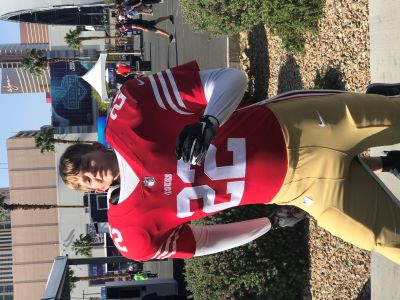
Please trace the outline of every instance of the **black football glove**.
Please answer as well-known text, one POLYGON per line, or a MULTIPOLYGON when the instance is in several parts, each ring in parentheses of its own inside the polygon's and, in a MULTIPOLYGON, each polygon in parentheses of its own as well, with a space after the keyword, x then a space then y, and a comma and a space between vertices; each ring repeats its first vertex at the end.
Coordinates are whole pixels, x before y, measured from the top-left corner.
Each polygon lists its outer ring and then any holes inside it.
POLYGON ((385 172, 389 172, 396 176, 396 177, 400 179, 400 151, 388 151, 386 156, 381 156, 382 162, 382 171, 385 172))
POLYGON ((278 205, 277 207, 268 217, 271 223, 271 229, 275 230, 276 229, 288 227, 292 227, 294 226, 301 221, 306 218, 306 213, 298 208, 294 206, 284 205, 286 206, 280 206, 278 205))
POLYGON ((181 159, 185 162, 189 162, 193 165, 200 165, 204 159, 206 153, 214 137, 219 126, 219 122, 214 116, 205 115, 196 123, 185 126, 178 137, 176 143, 176 157, 178 160, 181 159))

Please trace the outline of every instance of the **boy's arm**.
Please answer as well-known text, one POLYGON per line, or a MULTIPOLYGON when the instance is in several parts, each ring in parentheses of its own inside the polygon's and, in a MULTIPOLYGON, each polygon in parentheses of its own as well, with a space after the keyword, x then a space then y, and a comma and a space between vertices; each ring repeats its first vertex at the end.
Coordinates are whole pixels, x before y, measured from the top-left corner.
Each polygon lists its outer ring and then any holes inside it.
POLYGON ((241 101, 247 86, 247 80, 245 74, 241 71, 237 69, 226 68, 224 69, 219 69, 203 71, 199 72, 205 96, 208 103, 204 111, 203 115, 197 123, 190 124, 184 127, 177 139, 176 146, 176 157, 178 160, 182 158, 184 162, 189 162, 194 165, 201 164, 208 149, 220 125, 226 122, 237 107, 241 101))
MULTIPOLYGON (((141 260, 175 258, 190 258, 196 256, 200 256, 212 254, 230 249, 248 243, 266 233, 271 229, 271 223, 267 217, 228 224, 222 224, 199 226, 184 224, 170 231, 164 238, 160 244, 156 243, 152 243, 151 251, 154 251, 153 255, 148 255, 138 259, 141 260)), ((136 242, 136 249, 138 245, 136 242)))
POLYGON ((196 248, 194 256, 200 256, 212 254, 223 251, 243 245, 252 241, 271 230, 271 223, 267 217, 234 223, 202 226, 189 225, 196 241, 196 248))
POLYGON ((211 254, 227 250, 250 242, 271 230, 275 230, 279 228, 291 227, 295 226, 298 222, 302 221, 306 216, 305 212, 293 206, 279 206, 267 217, 227 224, 217 225, 199 226, 189 225, 196 243, 195 252, 194 256, 199 256, 211 254))
POLYGON ((201 71, 199 72, 204 91, 205 96, 208 103, 203 114, 215 117, 221 125, 227 121, 230 116, 238 106, 240 103, 247 87, 247 79, 244 73, 238 69, 228 68, 220 68, 222 69, 217 69, 201 71))

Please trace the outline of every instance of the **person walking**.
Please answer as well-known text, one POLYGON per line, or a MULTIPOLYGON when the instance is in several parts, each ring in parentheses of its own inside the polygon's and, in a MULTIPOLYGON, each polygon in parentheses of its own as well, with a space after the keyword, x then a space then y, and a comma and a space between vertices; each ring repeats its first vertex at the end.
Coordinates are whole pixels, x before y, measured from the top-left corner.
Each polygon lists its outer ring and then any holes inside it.
POLYGON ((173 25, 174 19, 173 15, 168 16, 162 17, 153 20, 133 19, 129 19, 123 22, 124 23, 120 22, 116 24, 116 29, 122 32, 126 32, 134 30, 141 30, 145 32, 153 32, 160 35, 168 38, 170 43, 176 42, 174 35, 164 30, 157 27, 157 24, 166 20, 170 20, 173 25))

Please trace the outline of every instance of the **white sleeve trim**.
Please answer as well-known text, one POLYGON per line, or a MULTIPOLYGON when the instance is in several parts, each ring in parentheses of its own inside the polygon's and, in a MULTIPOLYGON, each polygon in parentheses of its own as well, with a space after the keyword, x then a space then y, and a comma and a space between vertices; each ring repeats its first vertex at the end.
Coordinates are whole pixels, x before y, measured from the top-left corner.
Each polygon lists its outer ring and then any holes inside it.
POLYGON ((223 68, 217 69, 200 71, 200 76, 204 90, 205 96, 208 104, 203 115, 210 115, 216 117, 219 121, 221 125, 228 120, 230 116, 238 106, 242 99, 247 87, 247 78, 244 72, 233 68, 223 68))
POLYGON ((212 254, 223 251, 246 244, 263 235, 271 229, 271 224, 268 218, 267 217, 245 221, 227 224, 200 226, 189 225, 196 241, 196 247, 195 256, 200 256, 212 254))

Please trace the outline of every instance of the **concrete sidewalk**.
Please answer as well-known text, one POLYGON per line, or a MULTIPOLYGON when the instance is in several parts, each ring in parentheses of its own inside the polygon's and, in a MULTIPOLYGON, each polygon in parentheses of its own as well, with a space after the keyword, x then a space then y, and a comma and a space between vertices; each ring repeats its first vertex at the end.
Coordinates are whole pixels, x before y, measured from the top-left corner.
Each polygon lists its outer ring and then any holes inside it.
MULTIPOLYGON (((369 0, 369 23, 370 45, 370 60, 371 82, 382 82, 387 83, 400 82, 400 0, 369 0)), ((371 273, 371 300, 379 300, 400 299, 400 267, 378 254, 372 252, 371 273)), ((382 174, 381 178, 396 196, 400 200, 400 185, 397 179, 387 174, 382 174)), ((382 150, 378 148, 373 150, 372 155, 379 155, 382 150)), ((397 145, 393 147, 400 150, 400 145, 397 145)))

